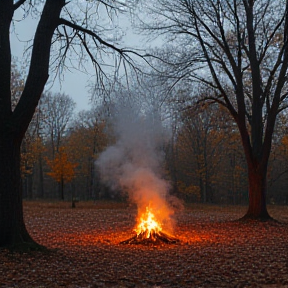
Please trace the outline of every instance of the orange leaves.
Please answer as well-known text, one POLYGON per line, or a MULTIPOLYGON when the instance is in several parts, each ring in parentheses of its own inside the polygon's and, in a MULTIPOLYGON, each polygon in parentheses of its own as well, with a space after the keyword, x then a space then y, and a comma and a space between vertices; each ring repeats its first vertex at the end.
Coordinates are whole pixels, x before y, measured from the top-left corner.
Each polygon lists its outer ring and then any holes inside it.
POLYGON ((33 168, 40 154, 45 150, 44 146, 40 137, 36 137, 32 138, 27 136, 22 143, 21 152, 21 171, 22 175, 27 175, 32 173, 33 172, 33 168))
MULTIPOLYGON (((246 208, 241 206, 228 207, 201 205, 192 205, 177 215, 176 235, 182 242, 178 245, 163 245, 156 248, 139 245, 119 245, 120 242, 132 236, 135 223, 136 209, 126 206, 122 203, 80 202, 77 209, 69 209, 71 203, 49 203, 24 201, 24 214, 27 227, 34 239, 52 250, 48 253, 10 254, 4 250, 0 250, 0 287, 67 287, 71 288, 84 287, 136 287, 142 288, 161 287, 165 288, 180 287, 226 287, 284 287, 288 286, 287 261, 287 245, 288 231, 287 226, 278 223, 252 222, 244 223, 232 221, 244 214, 246 208)), ((288 220, 288 207, 273 206, 270 213, 281 221, 288 220)))
POLYGON ((71 154, 75 160, 79 165, 77 168, 77 176, 81 175, 85 177, 90 177, 91 169, 94 165, 94 162, 98 156, 101 151, 106 147, 107 143, 107 137, 104 132, 105 124, 104 122, 98 123, 97 121, 92 125, 87 127, 83 124, 76 127, 68 138, 66 143, 67 153, 71 154))
POLYGON ((288 154, 288 135, 285 135, 281 140, 282 148, 283 152, 285 155, 286 157, 288 154))
POLYGON ((79 165, 68 160, 68 157, 64 147, 61 147, 54 160, 52 160, 46 159, 47 163, 49 166, 51 170, 51 172, 46 173, 56 181, 59 182, 64 181, 64 183, 70 182, 75 176, 75 168, 79 165))
POLYGON ((201 190, 199 186, 193 185, 186 186, 185 182, 179 181, 177 183, 178 190, 182 195, 189 196, 189 198, 194 200, 195 202, 199 202, 201 199, 201 190))
POLYGON ((202 201, 226 202, 241 202, 244 194, 247 189, 246 165, 239 134, 226 111, 223 107, 210 106, 196 113, 186 112, 183 116, 183 125, 179 128, 176 140, 174 158, 177 175, 177 184, 183 183, 185 190, 181 185, 176 187, 182 195, 186 195, 186 199, 190 201, 197 201, 197 198, 191 195, 196 193, 187 193, 187 188, 199 187, 199 194, 202 201))

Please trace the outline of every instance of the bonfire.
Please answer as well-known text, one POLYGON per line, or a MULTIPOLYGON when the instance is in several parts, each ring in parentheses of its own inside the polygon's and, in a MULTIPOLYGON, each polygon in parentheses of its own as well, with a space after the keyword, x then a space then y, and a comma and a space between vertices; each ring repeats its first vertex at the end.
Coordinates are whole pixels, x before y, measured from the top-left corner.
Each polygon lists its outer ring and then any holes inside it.
POLYGON ((157 221, 155 216, 150 207, 146 207, 145 211, 139 218, 138 223, 135 229, 136 235, 126 240, 121 242, 121 244, 141 244, 148 245, 150 244, 157 245, 165 243, 166 244, 175 244, 179 242, 179 240, 173 236, 172 236, 167 233, 163 232, 162 225, 161 223, 157 221))

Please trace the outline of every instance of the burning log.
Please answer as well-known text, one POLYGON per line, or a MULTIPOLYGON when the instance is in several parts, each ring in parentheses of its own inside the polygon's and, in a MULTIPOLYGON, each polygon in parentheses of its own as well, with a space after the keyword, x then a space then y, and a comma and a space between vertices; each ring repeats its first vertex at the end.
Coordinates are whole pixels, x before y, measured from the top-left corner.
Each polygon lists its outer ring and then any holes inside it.
POLYGON ((158 232, 154 231, 151 231, 149 237, 147 237, 147 232, 144 231, 139 234, 121 242, 119 243, 122 244, 133 244, 152 245, 171 244, 176 244, 180 242, 179 239, 176 238, 165 233, 160 231, 158 232))

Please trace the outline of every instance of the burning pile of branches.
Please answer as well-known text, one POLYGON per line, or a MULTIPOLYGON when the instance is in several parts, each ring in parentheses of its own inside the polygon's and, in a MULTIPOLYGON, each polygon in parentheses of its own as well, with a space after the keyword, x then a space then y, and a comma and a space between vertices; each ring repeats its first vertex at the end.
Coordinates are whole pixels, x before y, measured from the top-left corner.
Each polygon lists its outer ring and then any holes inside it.
POLYGON ((139 222, 135 230, 136 235, 126 240, 121 242, 121 244, 137 244, 150 245, 171 244, 175 244, 180 243, 178 239, 162 231, 162 225, 156 221, 154 215, 148 207, 146 207, 146 212, 140 217, 139 222))

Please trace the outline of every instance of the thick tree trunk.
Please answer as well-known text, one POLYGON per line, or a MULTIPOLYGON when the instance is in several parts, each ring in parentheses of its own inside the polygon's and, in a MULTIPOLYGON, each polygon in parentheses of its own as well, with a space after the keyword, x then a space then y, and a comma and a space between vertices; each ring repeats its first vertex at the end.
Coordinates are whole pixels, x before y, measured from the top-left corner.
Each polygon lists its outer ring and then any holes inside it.
POLYGON ((267 182, 267 175, 266 170, 252 168, 248 168, 249 188, 249 205, 248 210, 243 218, 246 219, 255 219, 264 221, 267 220, 272 219, 267 210, 266 200, 267 182))
POLYGON ((11 110, 11 94, 10 87, 11 69, 10 30, 10 26, 15 9, 26 1, 1 0, 0 3, 0 247, 9 246, 18 246, 22 250, 31 247, 32 249, 42 247, 34 242, 27 232, 23 219, 22 196, 22 190, 20 174, 20 148, 21 142, 30 123, 48 78, 50 51, 53 34, 56 28, 59 24, 60 13, 66 2, 65 0, 46 0, 34 38, 30 67, 23 92, 19 101, 13 112, 11 110))
POLYGON ((27 232, 23 219, 22 196, 22 188, 20 174, 20 143, 15 143, 15 140, 7 137, 1 137, 0 144, 0 247, 9 246, 15 246, 25 244, 34 245, 34 242, 27 232))

